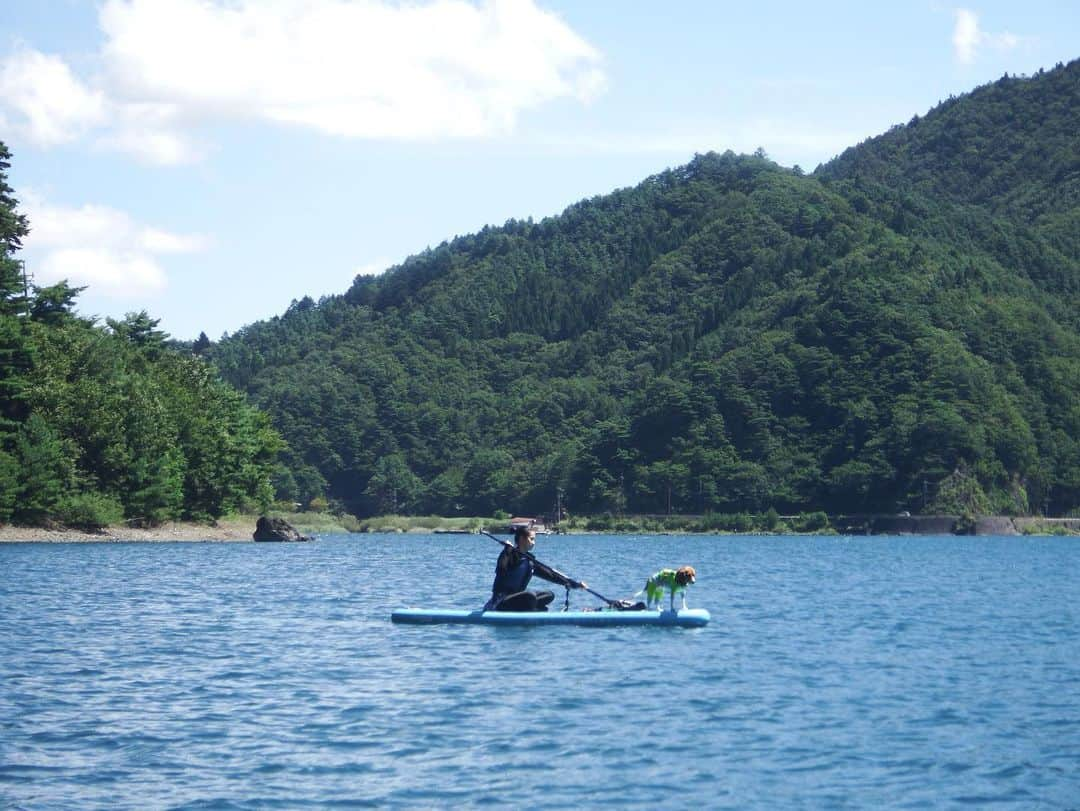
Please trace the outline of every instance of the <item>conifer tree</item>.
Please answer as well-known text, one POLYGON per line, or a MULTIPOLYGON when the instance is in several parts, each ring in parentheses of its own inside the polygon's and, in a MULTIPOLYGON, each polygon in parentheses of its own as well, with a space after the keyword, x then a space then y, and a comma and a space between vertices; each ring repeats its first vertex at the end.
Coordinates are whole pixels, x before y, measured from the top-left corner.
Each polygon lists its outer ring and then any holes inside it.
POLYGON ((22 523, 39 523, 52 515, 72 483, 74 473, 69 455, 62 440, 43 418, 36 414, 31 414, 23 424, 15 439, 14 452, 19 468, 13 518, 22 523))
MULTIPOLYGON (((21 263, 13 257, 21 247, 21 240, 29 231, 26 218, 16 211, 17 202, 6 180, 6 171, 10 165, 10 153, 5 145, 0 141, 0 450, 10 443, 11 434, 25 417, 26 409, 22 394, 25 374, 30 365, 30 354, 23 324, 20 317, 25 312, 26 300, 25 280, 21 263)), ((4 485, 0 476, 0 500, 4 485)))
POLYGON ((15 253, 22 248, 22 239, 30 231, 26 217, 17 211, 17 201, 13 195, 13 191, 7 183, 6 171, 10 166, 11 155, 5 144, 0 141, 0 315, 10 315, 21 314, 25 312, 27 290, 22 264, 14 258, 15 253))

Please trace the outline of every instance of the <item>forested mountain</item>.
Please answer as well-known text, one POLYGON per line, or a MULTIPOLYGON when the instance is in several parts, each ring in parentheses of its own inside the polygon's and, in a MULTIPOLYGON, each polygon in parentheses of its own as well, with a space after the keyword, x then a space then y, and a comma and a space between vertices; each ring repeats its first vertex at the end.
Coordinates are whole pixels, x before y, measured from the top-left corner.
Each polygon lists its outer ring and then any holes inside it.
POLYGON ((273 498, 269 477, 282 443, 266 416, 247 403, 243 395, 222 381, 212 366, 188 353, 169 348, 165 335, 144 311, 101 325, 74 315, 79 290, 64 282, 48 287, 28 286, 15 256, 31 224, 20 214, 6 175, 11 153, 0 142, 0 522, 67 525, 96 528, 125 519, 148 526, 179 517, 205 519, 246 507, 264 506, 273 498))
POLYGON ((850 150, 809 177, 756 156, 710 153, 623 190, 576 204, 543 222, 514 221, 442 244, 375 278, 359 278, 344 295, 297 302, 282 316, 250 326, 209 349, 225 378, 247 391, 289 443, 276 482, 281 497, 303 500, 327 493, 358 514, 393 511, 489 514, 497 508, 538 513, 550 508, 558 490, 573 512, 889 511, 1064 512, 1080 508, 1080 150, 1080 61, 1030 78, 1004 78, 850 150))

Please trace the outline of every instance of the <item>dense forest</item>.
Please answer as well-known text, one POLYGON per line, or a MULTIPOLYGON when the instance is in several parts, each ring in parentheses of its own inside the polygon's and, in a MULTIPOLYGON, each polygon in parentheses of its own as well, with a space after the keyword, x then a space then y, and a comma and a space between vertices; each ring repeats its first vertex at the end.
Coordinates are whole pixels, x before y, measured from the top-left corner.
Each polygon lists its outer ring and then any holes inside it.
POLYGON ((1080 61, 1029 77, 1005 77, 849 150, 811 175, 774 164, 766 155, 705 154, 629 188, 575 204, 558 216, 489 227, 422 252, 379 277, 359 277, 345 294, 295 302, 282 316, 254 324, 205 349, 227 380, 246 392, 288 442, 274 481, 279 497, 302 502, 326 496, 356 514, 423 511, 454 515, 549 511, 558 493, 571 512, 891 511, 992 513, 1075 512, 1080 500, 1080 61))
POLYGON ((98 526, 122 520, 146 524, 266 507, 273 500, 335 506, 361 516, 398 512, 479 515, 550 512, 557 498, 571 513, 924 512, 1077 514, 1080 501, 1080 61, 1029 77, 1004 77, 844 152, 809 175, 774 164, 765 154, 702 153, 686 164, 538 222, 513 220, 426 250, 378 277, 359 277, 344 294, 295 302, 284 314, 212 343, 204 337, 190 346, 170 341, 146 311, 100 324, 77 315, 78 287, 27 285, 16 256, 29 227, 5 178, 11 155, 0 143, 0 521, 98 526))
POLYGON ((66 525, 94 529, 122 521, 151 526, 174 518, 211 519, 236 510, 264 507, 272 500, 271 473, 283 443, 265 415, 247 403, 243 395, 222 381, 211 365, 187 352, 170 347, 156 320, 143 311, 100 325, 75 313, 79 289, 64 282, 43 288, 28 284, 16 256, 31 225, 20 213, 5 176, 12 156, 0 142, 0 522, 66 525))

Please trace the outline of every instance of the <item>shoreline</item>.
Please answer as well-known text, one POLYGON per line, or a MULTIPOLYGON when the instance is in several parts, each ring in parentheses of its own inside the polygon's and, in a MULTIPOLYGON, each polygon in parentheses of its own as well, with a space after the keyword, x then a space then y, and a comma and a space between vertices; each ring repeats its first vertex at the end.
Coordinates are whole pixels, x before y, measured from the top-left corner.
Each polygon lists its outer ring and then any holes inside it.
POLYGON ((254 542, 252 535, 255 527, 255 519, 222 519, 212 525, 189 522, 169 522, 153 528, 136 528, 124 526, 113 526, 100 533, 89 532, 76 529, 50 529, 9 525, 0 525, 0 543, 117 543, 140 542, 146 543, 191 542, 221 543, 230 542, 254 542))
MULTIPOLYGON (((0 524, 0 544, 37 543, 158 543, 181 542, 204 543, 255 543, 253 537, 257 516, 239 516, 220 519, 213 524, 190 522, 169 522, 153 528, 139 528, 117 525, 98 533, 69 528, 55 529, 0 524)), ((696 531, 669 529, 587 529, 580 527, 556 534, 575 535, 607 534, 616 535, 719 535, 726 536, 749 535, 869 535, 873 536, 946 535, 956 534, 936 525, 920 526, 918 521, 907 518, 889 526, 831 527, 823 531, 801 532, 789 530, 785 532, 755 531, 696 531)), ((961 533, 979 535, 1025 535, 1033 537, 1060 535, 1080 536, 1080 519, 1050 519, 1029 517, 1025 518, 981 518, 973 533, 961 533)), ((397 527, 351 531, 336 525, 323 522, 308 523, 294 520, 293 526, 302 533, 314 536, 332 534, 476 534, 468 531, 440 529, 427 526, 397 527)))

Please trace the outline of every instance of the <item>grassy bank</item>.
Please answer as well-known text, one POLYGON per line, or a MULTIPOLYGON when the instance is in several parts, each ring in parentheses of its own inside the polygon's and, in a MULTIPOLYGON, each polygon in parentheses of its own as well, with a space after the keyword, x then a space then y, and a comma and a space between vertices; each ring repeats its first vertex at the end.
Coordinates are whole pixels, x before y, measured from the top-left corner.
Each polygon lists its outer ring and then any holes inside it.
MULTIPOLYGON (((772 511, 757 515, 743 513, 730 515, 713 514, 702 516, 619 516, 609 515, 570 517, 559 524, 559 531, 567 533, 615 533, 622 534, 689 533, 804 534, 808 533, 835 534, 827 516, 821 512, 782 517, 772 511)), ((358 520, 358 532, 476 532, 482 529, 504 532, 509 520, 505 517, 455 517, 387 515, 358 520)), ((286 514, 286 520, 293 520, 286 514)))
POLYGON ((825 512, 806 513, 794 516, 781 516, 771 510, 764 513, 710 514, 690 516, 678 516, 634 515, 622 516, 608 515, 572 517, 560 524, 560 530, 567 532, 656 533, 756 534, 836 534, 825 512))
POLYGON ((495 527, 504 528, 508 520, 488 517, 454 517, 383 515, 357 521, 359 532, 402 532, 419 533, 442 532, 476 532, 483 528, 489 529, 495 527))
MULTIPOLYGON (((737 534, 760 535, 911 534, 971 534, 972 530, 984 534, 1063 535, 1080 535, 1080 519, 1001 518, 1001 528, 975 529, 981 520, 942 516, 858 516, 856 522, 842 516, 831 517, 821 511, 783 516, 771 510, 763 513, 684 515, 621 515, 572 516, 561 522, 557 530, 563 533, 649 534, 737 534)), ((476 532, 483 528, 495 532, 506 532, 507 517, 453 517, 386 515, 355 521, 356 529, 349 531, 420 533, 443 532, 476 532)))
MULTIPOLYGON (((282 512, 270 511, 269 516, 282 518, 300 532, 307 535, 325 535, 354 533, 363 531, 361 523, 354 516, 347 514, 337 515, 326 512, 282 512)), ((252 531, 259 516, 250 516, 252 531)))

